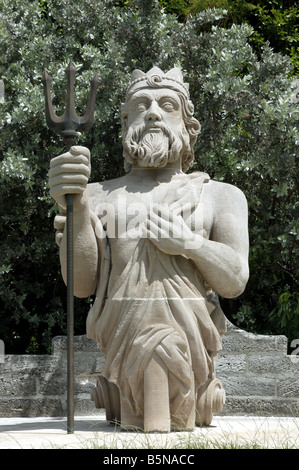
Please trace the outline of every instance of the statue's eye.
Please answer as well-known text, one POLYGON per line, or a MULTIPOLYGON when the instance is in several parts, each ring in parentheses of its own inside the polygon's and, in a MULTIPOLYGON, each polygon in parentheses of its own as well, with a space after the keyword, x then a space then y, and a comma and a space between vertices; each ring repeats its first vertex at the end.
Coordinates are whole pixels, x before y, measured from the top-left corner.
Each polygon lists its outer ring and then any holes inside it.
POLYGON ((178 105, 176 103, 169 99, 165 100, 162 100, 160 103, 161 108, 166 111, 169 112, 171 112, 177 109, 178 109, 178 105))
POLYGON ((137 109, 139 112, 143 112, 147 110, 147 106, 146 103, 142 102, 141 102, 137 104, 137 109))
POLYGON ((167 110, 165 111, 170 111, 174 110, 174 107, 172 103, 168 102, 167 102, 162 105, 163 109, 167 110))

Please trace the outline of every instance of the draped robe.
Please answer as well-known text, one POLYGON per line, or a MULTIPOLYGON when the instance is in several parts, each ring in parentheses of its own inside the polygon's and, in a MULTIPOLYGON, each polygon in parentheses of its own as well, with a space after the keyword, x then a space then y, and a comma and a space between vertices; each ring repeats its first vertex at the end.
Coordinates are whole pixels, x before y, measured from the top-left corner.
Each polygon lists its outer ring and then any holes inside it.
MULTIPOLYGON (((208 299, 206 284, 194 262, 185 256, 165 254, 147 238, 140 238, 127 264, 113 286, 109 282, 110 262, 111 262, 109 242, 102 234, 98 239, 101 258, 101 267, 95 301, 87 317, 87 335, 97 340, 105 357, 105 366, 102 373, 107 380, 117 385, 122 399, 128 402, 133 415, 138 415, 143 408, 143 377, 145 368, 154 354, 158 355, 168 369, 169 390, 172 414, 188 413, 194 404, 194 386, 196 391, 213 375, 214 357, 221 348, 221 336, 225 330, 224 316, 219 306, 208 299)), ((203 185, 209 181, 209 177, 204 173, 193 173, 189 175, 182 175, 182 186, 177 179, 171 183, 163 201, 169 208, 183 206, 187 201, 195 209, 199 203, 203 185)), ((97 216, 92 214, 94 228, 98 222, 97 216)))

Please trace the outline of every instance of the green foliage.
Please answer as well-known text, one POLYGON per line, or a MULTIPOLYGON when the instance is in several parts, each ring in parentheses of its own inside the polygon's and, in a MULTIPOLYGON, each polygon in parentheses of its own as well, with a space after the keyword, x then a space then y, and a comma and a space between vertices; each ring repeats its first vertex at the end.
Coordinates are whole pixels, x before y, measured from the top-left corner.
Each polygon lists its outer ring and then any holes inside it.
POLYGON ((164 7, 167 12, 174 13, 179 17, 181 21, 185 21, 188 16, 210 9, 224 9, 227 13, 220 24, 225 27, 229 27, 235 24, 247 23, 254 28, 253 34, 249 40, 251 44, 258 53, 262 52, 262 47, 268 42, 275 51, 288 55, 292 59, 296 74, 299 70, 299 32, 298 27, 299 21, 299 7, 297 1, 289 0, 267 0, 266 2, 259 0, 181 0, 174 1, 170 0, 160 0, 160 4, 164 7))
POLYGON ((299 31, 298 27, 299 13, 299 7, 297 3, 289 0, 284 1, 280 0, 270 0, 265 4, 262 2, 257 2, 247 14, 248 21, 254 26, 255 32, 253 38, 253 44, 259 47, 269 41, 272 47, 277 51, 290 56, 296 70, 299 71, 299 31))
POLYGON ((275 327, 282 332, 289 338, 293 338, 294 332, 299 331, 299 296, 298 292, 291 293, 288 289, 279 296, 278 303, 269 316, 270 320, 275 327))
MULTIPOLYGON (((279 320, 269 322, 269 313, 277 307, 281 291, 288 290, 294 296, 298 289, 296 261, 298 257, 298 175, 297 171, 298 145, 298 108, 292 96, 291 80, 288 78, 292 69, 289 58, 274 53, 269 46, 264 46, 259 61, 248 40, 254 32, 249 25, 236 26, 226 29, 214 25, 210 32, 200 35, 194 33, 200 26, 204 13, 187 22, 182 30, 180 48, 188 74, 191 91, 202 128, 201 137, 197 145, 196 156, 198 167, 207 171, 215 178, 237 185, 245 192, 249 203, 250 251, 250 262, 251 276, 245 293, 235 302, 222 301, 226 313, 242 326, 249 327, 248 320, 242 321, 244 305, 251 316, 250 324, 257 332, 286 332, 279 320), (184 40, 188 34, 190 41, 184 40)), ((289 303, 293 326, 297 324, 296 310, 289 303)))
MULTIPOLYGON (((134 68, 146 70, 156 64, 164 70, 180 65, 190 86, 190 94, 203 129, 195 150, 196 169, 208 171, 213 178, 235 184, 244 191, 249 203, 250 257, 251 276, 247 289, 239 299, 227 301, 221 299, 226 315, 240 326, 258 332, 287 334, 291 340, 299 337, 297 301, 298 285, 296 277, 298 254, 298 175, 296 171, 298 148, 298 113, 291 87, 293 69, 289 58, 273 52, 268 44, 261 44, 259 56, 251 41, 256 33, 251 26, 225 24, 224 2, 217 2, 217 9, 195 13, 183 22, 170 12, 160 8, 154 0, 112 1, 18 0, 0 0, 1 23, 0 38, 0 77, 5 83, 5 102, 0 104, 0 183, 0 338, 4 340, 7 352, 48 352, 52 336, 65 333, 65 288, 61 278, 58 253, 54 240, 53 219, 57 209, 48 193, 47 176, 50 159, 64 150, 61 138, 47 128, 44 115, 44 100, 41 79, 44 67, 53 76, 52 93, 57 114, 64 110, 66 85, 65 68, 71 58, 78 71, 76 85, 76 105, 79 112, 83 112, 88 99, 90 80, 96 71, 100 78, 93 130, 78 139, 92 150, 92 181, 114 178, 123 173, 123 165, 120 120, 120 109, 129 76, 134 68)), ((85 333, 85 319, 91 300, 75 299, 76 334, 85 333)), ((191 2, 177 2, 182 7, 191 2)))

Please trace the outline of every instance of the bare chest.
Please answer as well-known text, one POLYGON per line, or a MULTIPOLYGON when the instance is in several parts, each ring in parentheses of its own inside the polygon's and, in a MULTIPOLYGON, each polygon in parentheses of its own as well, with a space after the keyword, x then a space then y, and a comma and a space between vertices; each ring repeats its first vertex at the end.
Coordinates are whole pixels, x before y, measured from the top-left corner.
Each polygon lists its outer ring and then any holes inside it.
POLYGON ((169 188, 162 184, 157 187, 153 188, 149 191, 144 190, 132 192, 122 188, 107 195, 99 200, 94 210, 96 216, 100 219, 109 239, 120 239, 124 240, 133 239, 139 239, 142 235, 142 231, 145 220, 151 216, 151 210, 156 206, 161 206, 169 212, 169 218, 173 214, 182 218, 191 231, 209 238, 211 232, 213 220, 213 212, 209 201, 199 197, 197 198, 181 200, 169 198, 169 188))

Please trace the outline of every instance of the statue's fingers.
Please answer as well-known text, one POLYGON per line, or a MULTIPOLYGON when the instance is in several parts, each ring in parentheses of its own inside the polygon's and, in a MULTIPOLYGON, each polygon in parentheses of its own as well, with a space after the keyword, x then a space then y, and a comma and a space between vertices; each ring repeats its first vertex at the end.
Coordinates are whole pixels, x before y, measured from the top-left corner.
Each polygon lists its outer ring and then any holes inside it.
POLYGON ((58 185, 51 187, 50 191, 50 195, 56 200, 68 194, 82 194, 84 190, 84 189, 81 185, 71 184, 66 186, 65 184, 60 184, 62 185, 58 185))
POLYGON ((63 236, 63 232, 59 231, 56 231, 55 235, 55 239, 56 243, 60 248, 62 238, 63 236))
POLYGON ((54 219, 54 228, 59 231, 63 231, 65 226, 66 221, 66 217, 62 215, 56 215, 54 219))
POLYGON ((90 174, 90 168, 86 165, 82 163, 76 163, 78 164, 70 163, 64 163, 64 164, 53 166, 55 167, 50 168, 49 172, 48 173, 49 178, 55 177, 56 176, 60 174, 77 173, 82 174, 89 178, 90 174))
POLYGON ((173 222, 174 221, 176 216, 173 212, 173 211, 169 209, 169 206, 165 204, 160 204, 162 205, 156 205, 152 208, 151 214, 155 214, 153 216, 156 221, 158 216, 160 221, 159 225, 166 229, 166 225, 173 222))
POLYGON ((88 177, 84 175, 74 173, 76 174, 62 174, 52 177, 49 181, 49 185, 51 188, 57 186, 65 186, 66 188, 70 185, 82 185, 85 189, 85 187, 88 182, 88 177))
POLYGON ((173 224, 172 215, 172 214, 168 212, 165 208, 161 210, 158 208, 156 208, 150 212, 149 217, 149 218, 155 225, 160 231, 162 237, 164 238, 168 236, 169 236, 170 230, 173 224))
POLYGON ((179 216, 183 214, 187 214, 191 213, 198 204, 198 201, 192 202, 186 202, 182 204, 180 201, 178 201, 170 205, 170 212, 172 212, 175 216, 179 216))
POLYGON ((73 155, 69 152, 67 152, 51 159, 50 164, 50 168, 52 168, 58 165, 69 164, 83 164, 89 166, 90 162, 89 158, 84 155, 81 154, 77 155, 73 155))
POLYGON ((155 222, 150 219, 147 219, 145 225, 147 238, 158 238, 159 236, 159 232, 160 230, 158 226, 155 222))
POLYGON ((171 224, 166 220, 165 220, 154 214, 153 217, 154 220, 151 218, 147 220, 147 226, 148 230, 152 233, 154 237, 158 239, 165 238, 169 238, 170 236, 171 228, 171 224), (157 217, 156 219, 154 218, 157 217))
POLYGON ((162 210, 160 211, 155 208, 155 210, 151 210, 149 218, 151 223, 151 230, 154 230, 154 227, 156 227, 156 230, 159 230, 159 238, 179 238, 182 236, 182 232, 184 224, 182 217, 176 216, 167 210, 162 210))
POLYGON ((84 155, 90 162, 90 151, 87 147, 76 145, 78 146, 72 146, 70 149, 70 153, 75 156, 80 155, 84 155))

